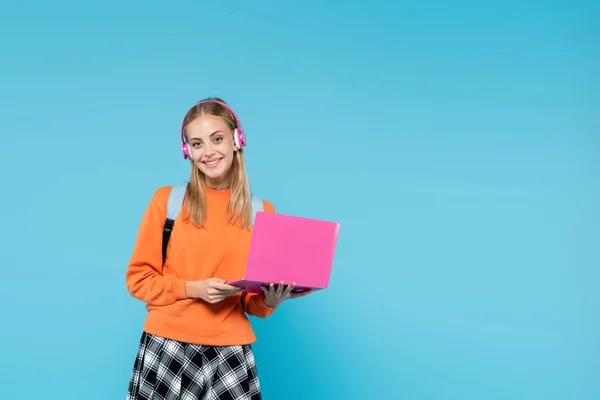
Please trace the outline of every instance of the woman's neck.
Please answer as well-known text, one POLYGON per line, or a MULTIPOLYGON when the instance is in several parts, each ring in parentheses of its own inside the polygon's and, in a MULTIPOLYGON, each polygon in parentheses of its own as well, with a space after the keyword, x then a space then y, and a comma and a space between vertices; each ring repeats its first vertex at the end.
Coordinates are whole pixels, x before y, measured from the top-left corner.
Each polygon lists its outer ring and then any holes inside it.
POLYGON ((223 179, 219 181, 206 181, 205 184, 206 187, 213 190, 225 190, 229 188, 230 187, 230 183, 228 179, 223 179))
POLYGON ((206 187, 212 190, 221 191, 228 190, 229 188, 229 186, 214 186, 207 184, 206 187))

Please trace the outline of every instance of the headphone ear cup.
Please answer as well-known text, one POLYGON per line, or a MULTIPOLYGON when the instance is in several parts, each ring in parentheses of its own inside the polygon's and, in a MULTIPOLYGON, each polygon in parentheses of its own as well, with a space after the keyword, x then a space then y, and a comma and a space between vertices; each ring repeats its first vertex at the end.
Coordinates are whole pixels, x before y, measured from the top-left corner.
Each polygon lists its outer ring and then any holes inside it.
POLYGON ((239 130, 240 129, 234 129, 233 136, 235 146, 239 149, 242 149, 242 144, 240 139, 239 130))
POLYGON ((182 146, 182 151, 184 159, 190 159, 191 157, 191 150, 188 143, 183 143, 182 146))
POLYGON ((242 149, 246 147, 246 143, 244 131, 240 128, 236 128, 234 131, 234 140, 236 145, 238 149, 242 149))

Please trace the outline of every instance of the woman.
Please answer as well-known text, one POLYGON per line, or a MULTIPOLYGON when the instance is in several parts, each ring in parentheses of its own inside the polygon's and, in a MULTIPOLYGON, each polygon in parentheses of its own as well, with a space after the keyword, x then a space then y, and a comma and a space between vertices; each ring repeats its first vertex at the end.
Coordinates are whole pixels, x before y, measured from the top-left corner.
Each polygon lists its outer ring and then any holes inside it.
MULTIPOLYGON (((233 111, 220 98, 205 99, 193 106, 184 117, 181 130, 183 157, 191 159, 191 177, 186 189, 184 203, 175 221, 163 263, 163 229, 167 215, 167 202, 172 187, 162 187, 156 190, 143 217, 126 275, 126 285, 132 296, 146 303, 148 311, 128 391, 128 399, 261 399, 260 385, 251 346, 256 339, 246 314, 266 318, 286 299, 303 296, 311 292, 292 292, 294 285, 271 285, 260 294, 243 293, 241 289, 225 284, 243 275, 251 237, 252 212, 250 188, 244 162, 245 137, 240 123, 233 111)), ((271 204, 263 200, 264 211, 276 212, 271 204)))

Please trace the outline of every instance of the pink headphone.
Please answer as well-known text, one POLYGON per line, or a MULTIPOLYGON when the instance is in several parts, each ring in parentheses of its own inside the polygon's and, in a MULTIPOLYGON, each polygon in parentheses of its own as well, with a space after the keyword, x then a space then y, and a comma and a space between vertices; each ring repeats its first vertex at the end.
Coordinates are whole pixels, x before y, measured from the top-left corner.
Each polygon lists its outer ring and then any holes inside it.
MULTIPOLYGON (((217 100, 213 100, 209 99, 198 102, 196 105, 206 102, 212 102, 217 103, 223 106, 230 111, 235 120, 237 127, 233 131, 235 145, 240 149, 246 148, 246 138, 241 124, 237 116, 231 108, 226 104, 222 102, 217 100)), ((180 138, 182 146, 182 150, 184 159, 191 159, 191 149, 188 143, 185 141, 183 125, 183 121, 182 123, 180 135, 180 138)))

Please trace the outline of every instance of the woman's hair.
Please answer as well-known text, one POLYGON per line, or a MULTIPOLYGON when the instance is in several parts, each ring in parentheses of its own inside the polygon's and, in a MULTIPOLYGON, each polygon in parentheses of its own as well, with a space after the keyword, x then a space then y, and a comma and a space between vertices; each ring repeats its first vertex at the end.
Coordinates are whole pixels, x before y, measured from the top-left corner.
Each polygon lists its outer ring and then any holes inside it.
MULTIPOLYGON (((231 170, 230 195, 230 199, 228 207, 229 222, 233 224, 239 223, 244 228, 250 229, 252 218, 250 188, 244 161, 243 150, 239 149, 234 154, 231 170)), ((204 226, 206 209, 205 190, 205 176, 191 159, 191 175, 189 184, 187 185, 185 206, 188 214, 188 218, 191 223, 199 227, 204 226)), ((235 119, 228 109, 215 101, 225 102, 218 98, 208 98, 193 106, 184 116, 183 123, 184 135, 185 129, 190 122, 203 115, 213 115, 221 118, 232 131, 237 127, 235 119)))

